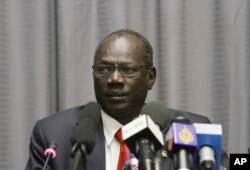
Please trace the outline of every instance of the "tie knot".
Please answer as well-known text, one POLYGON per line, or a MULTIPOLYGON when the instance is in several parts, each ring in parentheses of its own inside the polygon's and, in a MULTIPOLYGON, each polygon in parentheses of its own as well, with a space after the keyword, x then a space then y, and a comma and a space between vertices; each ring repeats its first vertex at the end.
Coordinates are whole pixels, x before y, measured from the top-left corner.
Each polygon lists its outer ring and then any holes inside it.
POLYGON ((115 137, 118 141, 120 144, 124 143, 122 136, 122 133, 121 128, 116 132, 115 137))

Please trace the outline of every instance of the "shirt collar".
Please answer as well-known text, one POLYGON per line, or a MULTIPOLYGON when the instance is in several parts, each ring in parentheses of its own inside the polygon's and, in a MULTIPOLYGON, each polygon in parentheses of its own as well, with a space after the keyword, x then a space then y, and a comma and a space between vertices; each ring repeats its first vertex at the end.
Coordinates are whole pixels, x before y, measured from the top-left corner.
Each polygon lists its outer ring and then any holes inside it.
POLYGON ((122 126, 123 125, 116 120, 110 116, 102 110, 101 111, 101 116, 103 124, 104 134, 107 145, 109 146, 114 138, 115 134, 119 128, 120 129, 122 126))

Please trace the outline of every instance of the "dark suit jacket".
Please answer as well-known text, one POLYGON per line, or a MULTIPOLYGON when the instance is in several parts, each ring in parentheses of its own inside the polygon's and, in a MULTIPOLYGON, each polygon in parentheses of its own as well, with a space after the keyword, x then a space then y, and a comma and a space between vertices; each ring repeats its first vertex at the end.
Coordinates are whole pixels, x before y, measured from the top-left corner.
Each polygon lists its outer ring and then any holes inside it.
MULTIPOLYGON (((42 170, 45 162, 45 158, 43 155, 44 150, 49 146, 51 142, 55 142, 57 145, 56 151, 57 155, 55 159, 51 160, 49 163, 48 169, 57 170, 69 170, 71 160, 70 155, 72 145, 71 144, 71 138, 73 137, 74 131, 80 118, 80 114, 84 106, 79 106, 55 114, 38 121, 36 123, 33 130, 30 143, 30 156, 26 166, 25 170, 42 170)), ((105 150, 104 135, 103 130, 102 121, 100 121, 96 134, 96 143, 94 148, 91 154, 87 156, 87 170, 105 170, 105 150)), ((170 109, 169 110, 170 114, 175 115, 181 114, 181 115, 185 114, 188 119, 193 123, 210 123, 209 119, 206 117, 191 113, 170 109)), ((172 159, 168 158, 162 158, 161 167, 165 170, 169 170, 173 169, 172 159)), ((222 163, 228 170, 229 160, 227 154, 223 152, 222 155, 222 163)), ((163 132, 165 134, 171 124, 169 122, 164 129, 163 132)))

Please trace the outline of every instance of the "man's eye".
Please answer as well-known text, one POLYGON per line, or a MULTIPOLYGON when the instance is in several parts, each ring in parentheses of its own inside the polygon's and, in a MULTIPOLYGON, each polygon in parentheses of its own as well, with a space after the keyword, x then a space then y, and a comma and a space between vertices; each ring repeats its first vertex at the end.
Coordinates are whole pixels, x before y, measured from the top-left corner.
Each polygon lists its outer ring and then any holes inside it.
POLYGON ((136 73, 138 71, 136 67, 122 67, 121 69, 123 73, 128 74, 128 75, 136 73))
POLYGON ((106 66, 99 66, 97 71, 100 73, 107 74, 107 73, 111 73, 112 71, 112 67, 106 66))

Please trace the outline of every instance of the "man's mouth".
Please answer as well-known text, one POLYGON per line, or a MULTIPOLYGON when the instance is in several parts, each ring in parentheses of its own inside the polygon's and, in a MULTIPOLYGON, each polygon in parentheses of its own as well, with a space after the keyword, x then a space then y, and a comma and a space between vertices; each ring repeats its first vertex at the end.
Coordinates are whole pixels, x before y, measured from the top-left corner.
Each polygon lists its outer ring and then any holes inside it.
POLYGON ((105 95, 105 99, 106 98, 110 100, 117 101, 124 100, 127 96, 124 94, 107 94, 109 95, 105 95))

